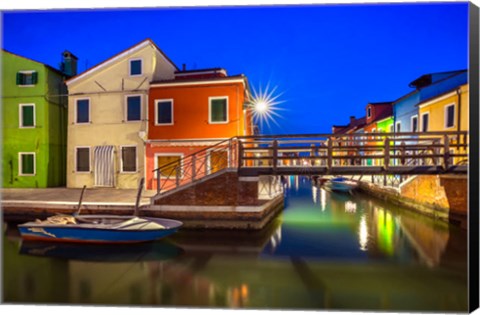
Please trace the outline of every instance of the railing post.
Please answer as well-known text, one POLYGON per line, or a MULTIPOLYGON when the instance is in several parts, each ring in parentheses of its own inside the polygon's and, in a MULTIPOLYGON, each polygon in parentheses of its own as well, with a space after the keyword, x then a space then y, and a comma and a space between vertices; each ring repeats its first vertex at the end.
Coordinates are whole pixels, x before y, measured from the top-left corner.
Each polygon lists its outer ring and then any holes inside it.
POLYGON ((158 167, 156 171, 157 179, 157 193, 160 193, 161 189, 161 188, 160 184, 161 186, 160 171, 158 167))
POLYGON ((443 165, 445 170, 447 170, 449 168, 450 156, 449 144, 449 140, 448 135, 444 135, 444 155, 443 159, 444 165, 443 165))
POLYGON ((196 155, 193 155, 192 158, 192 183, 195 179, 196 175, 196 155))
POLYGON ((180 166, 177 166, 176 169, 176 175, 175 173, 176 177, 175 175, 176 179, 176 187, 178 188, 180 184, 180 166))
POLYGON ((242 166, 243 162, 243 154, 244 148, 243 150, 243 145, 242 141, 239 140, 238 143, 238 159, 237 157, 238 164, 238 168, 239 170, 242 166))
POLYGON ((331 169, 332 165, 332 140, 331 136, 328 140, 327 151, 327 168, 330 169, 331 169))
POLYGON ((228 143, 227 156, 227 167, 230 168, 232 164, 231 162, 232 156, 232 139, 229 139, 228 143))
POLYGON ((387 170, 388 170, 390 161, 390 147, 389 138, 387 137, 385 138, 384 149, 384 169, 387 170))
POLYGON ((401 143, 401 147, 400 151, 401 155, 400 162, 403 167, 405 164, 406 159, 405 156, 406 152, 405 147, 405 143, 403 140, 401 143))
POLYGON ((276 140, 273 141, 272 164, 273 164, 272 167, 274 172, 276 172, 277 167, 278 153, 278 141, 276 140))

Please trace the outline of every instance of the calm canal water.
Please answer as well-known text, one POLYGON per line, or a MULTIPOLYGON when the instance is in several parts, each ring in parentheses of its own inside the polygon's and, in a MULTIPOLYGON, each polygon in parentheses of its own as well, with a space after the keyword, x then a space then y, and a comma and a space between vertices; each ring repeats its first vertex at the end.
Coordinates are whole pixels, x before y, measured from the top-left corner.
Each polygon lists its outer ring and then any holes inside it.
POLYGON ((5 303, 131 305, 268 309, 303 309, 425 311, 467 311, 467 233, 459 228, 429 219, 393 205, 357 193, 353 195, 332 193, 311 185, 309 178, 290 177, 286 194, 286 208, 267 228, 259 232, 211 231, 196 231, 182 230, 167 240, 149 244, 129 246, 80 246, 21 242, 13 224, 6 226, 3 243, 3 290, 5 303))

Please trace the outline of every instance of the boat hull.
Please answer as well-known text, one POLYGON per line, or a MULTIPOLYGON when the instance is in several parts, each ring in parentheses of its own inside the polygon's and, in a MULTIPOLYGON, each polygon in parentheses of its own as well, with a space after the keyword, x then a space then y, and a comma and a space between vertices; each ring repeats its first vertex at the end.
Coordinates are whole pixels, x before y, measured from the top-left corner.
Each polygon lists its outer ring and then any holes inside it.
POLYGON ((100 244, 115 243, 125 244, 130 243, 137 243, 153 241, 166 237, 176 232, 183 223, 173 220, 151 218, 152 221, 165 224, 165 229, 143 230, 118 230, 99 227, 85 226, 81 224, 53 225, 46 225, 31 223, 22 224, 18 226, 22 239, 30 241, 69 242, 76 243, 96 243, 100 244))

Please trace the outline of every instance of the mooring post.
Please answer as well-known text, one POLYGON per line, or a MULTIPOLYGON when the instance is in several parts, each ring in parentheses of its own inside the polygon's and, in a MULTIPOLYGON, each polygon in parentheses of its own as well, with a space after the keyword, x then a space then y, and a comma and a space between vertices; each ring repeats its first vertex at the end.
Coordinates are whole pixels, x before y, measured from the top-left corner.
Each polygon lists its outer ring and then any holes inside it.
POLYGON ((75 216, 79 215, 81 210, 81 206, 85 190, 86 190, 86 185, 84 185, 82 189, 81 194, 79 200, 78 207, 77 205, 77 210, 74 215, 75 216))
POLYGON ((161 185, 160 187, 161 183, 160 174, 160 170, 157 168, 156 172, 157 178, 156 177, 157 181, 157 193, 160 193, 161 189, 161 185))
POLYGON ((139 210, 139 206, 141 195, 143 188, 144 182, 144 178, 142 177, 140 181, 137 193, 136 201, 135 205, 134 216, 137 216, 138 218, 139 210))

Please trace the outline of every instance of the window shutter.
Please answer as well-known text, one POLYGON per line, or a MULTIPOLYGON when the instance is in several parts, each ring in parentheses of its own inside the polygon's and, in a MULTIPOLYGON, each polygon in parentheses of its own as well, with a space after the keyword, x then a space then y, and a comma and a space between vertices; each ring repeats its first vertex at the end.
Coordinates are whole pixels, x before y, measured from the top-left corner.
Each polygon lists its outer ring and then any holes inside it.
POLYGON ((23 118, 22 122, 22 126, 25 127, 33 127, 34 125, 34 107, 32 106, 23 106, 22 109, 22 118, 23 118))
POLYGON ((38 80, 38 74, 37 72, 33 72, 32 75, 32 84, 36 84, 38 80))
POLYGON ((18 72, 16 78, 16 83, 17 85, 21 85, 21 84, 23 80, 22 81, 23 77, 23 75, 22 74, 18 72))

